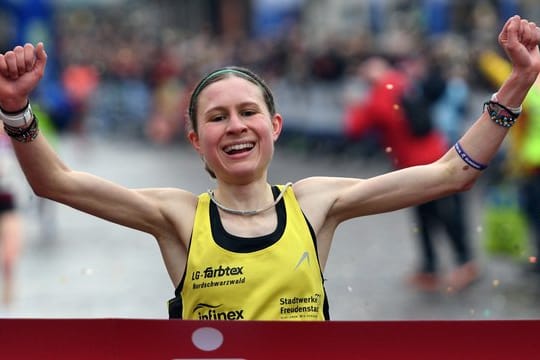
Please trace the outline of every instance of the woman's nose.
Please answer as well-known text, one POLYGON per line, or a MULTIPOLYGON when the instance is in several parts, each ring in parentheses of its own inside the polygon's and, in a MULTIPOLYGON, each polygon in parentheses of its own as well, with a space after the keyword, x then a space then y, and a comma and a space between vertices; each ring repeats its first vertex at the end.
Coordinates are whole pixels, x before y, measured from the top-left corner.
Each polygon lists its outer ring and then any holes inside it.
POLYGON ((238 114, 235 113, 230 116, 228 124, 227 129, 230 132, 240 132, 246 129, 247 128, 242 117, 238 114))

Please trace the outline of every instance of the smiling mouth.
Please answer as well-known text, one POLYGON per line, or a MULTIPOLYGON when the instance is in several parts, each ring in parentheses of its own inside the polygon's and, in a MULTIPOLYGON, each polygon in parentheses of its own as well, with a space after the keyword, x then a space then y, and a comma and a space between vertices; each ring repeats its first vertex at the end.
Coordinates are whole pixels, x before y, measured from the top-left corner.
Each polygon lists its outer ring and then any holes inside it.
POLYGON ((225 153, 229 154, 230 155, 236 154, 249 151, 254 148, 254 143, 243 143, 241 144, 236 144, 228 146, 223 149, 225 153))

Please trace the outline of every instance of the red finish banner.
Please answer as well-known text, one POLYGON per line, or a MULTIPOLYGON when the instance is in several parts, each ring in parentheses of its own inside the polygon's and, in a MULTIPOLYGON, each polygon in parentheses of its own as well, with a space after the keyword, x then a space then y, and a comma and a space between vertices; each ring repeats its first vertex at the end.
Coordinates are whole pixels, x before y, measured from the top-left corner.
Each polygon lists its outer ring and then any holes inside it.
POLYGON ((540 321, 533 320, 485 321, 332 321, 326 322, 206 321, 106 319, 2 319, 0 323, 0 359, 97 359, 102 360, 115 359, 188 360, 196 359, 249 360, 282 359, 413 359, 417 360, 430 359, 444 360, 449 359, 532 359, 538 357, 538 335, 540 331, 540 321))

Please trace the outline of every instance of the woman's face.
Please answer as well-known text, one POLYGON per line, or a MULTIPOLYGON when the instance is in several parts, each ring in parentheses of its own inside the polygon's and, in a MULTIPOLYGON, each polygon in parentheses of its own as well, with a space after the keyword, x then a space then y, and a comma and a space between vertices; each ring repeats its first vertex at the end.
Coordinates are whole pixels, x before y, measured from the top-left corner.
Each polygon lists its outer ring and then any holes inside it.
POLYGON ((218 179, 237 184, 247 183, 266 175, 268 167, 273 155, 274 143, 277 139, 282 128, 282 120, 279 114, 271 116, 264 100, 261 88, 248 80, 234 76, 230 76, 209 85, 199 93, 197 113, 198 125, 197 134, 193 130, 189 134, 190 140, 197 151, 201 154, 207 165, 215 174, 218 179))

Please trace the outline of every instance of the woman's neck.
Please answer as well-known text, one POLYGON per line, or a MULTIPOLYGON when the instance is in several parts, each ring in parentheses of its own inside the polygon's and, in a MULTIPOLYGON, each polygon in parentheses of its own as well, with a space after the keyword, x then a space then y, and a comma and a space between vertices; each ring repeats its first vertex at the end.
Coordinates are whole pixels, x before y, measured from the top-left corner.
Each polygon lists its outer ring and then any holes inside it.
POLYGON ((266 179, 263 180, 241 185, 219 182, 217 188, 211 192, 213 192, 213 199, 222 210, 225 208, 250 212, 256 211, 267 207, 273 203, 274 199, 271 188, 266 179))

